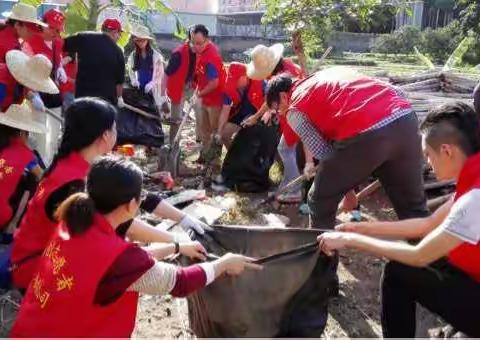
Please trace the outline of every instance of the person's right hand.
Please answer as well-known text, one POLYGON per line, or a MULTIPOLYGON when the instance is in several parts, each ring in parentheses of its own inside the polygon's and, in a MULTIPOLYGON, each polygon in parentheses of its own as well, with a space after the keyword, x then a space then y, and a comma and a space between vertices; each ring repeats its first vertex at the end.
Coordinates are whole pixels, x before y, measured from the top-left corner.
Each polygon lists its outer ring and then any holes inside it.
POLYGON ((46 108, 43 102, 43 101, 38 93, 34 93, 31 98, 32 108, 33 106, 34 110, 41 112, 45 112, 46 108))
POLYGON ((244 127, 252 126, 256 124, 257 122, 257 118, 253 115, 252 115, 241 122, 241 126, 244 127))
POLYGON ((309 179, 314 177, 316 174, 316 170, 317 170, 314 163, 312 162, 306 162, 305 165, 303 172, 305 176, 309 179))
POLYGON ((262 117, 261 119, 264 124, 267 125, 268 125, 272 117, 273 111, 270 110, 266 112, 265 113, 262 117))
POLYGON ((252 263, 255 259, 241 255, 237 254, 227 253, 218 260, 221 267, 221 272, 225 272, 229 275, 238 275, 242 273, 246 268, 250 269, 259 270, 263 269, 263 266, 252 263))
POLYGON ((137 90, 140 86, 139 81, 137 79, 133 78, 131 80, 131 85, 133 88, 137 88, 137 90))
POLYGON ((189 242, 183 242, 179 244, 179 250, 181 254, 188 257, 192 259, 198 259, 204 262, 207 258, 207 252, 203 245, 200 242, 196 241, 191 241, 189 242))

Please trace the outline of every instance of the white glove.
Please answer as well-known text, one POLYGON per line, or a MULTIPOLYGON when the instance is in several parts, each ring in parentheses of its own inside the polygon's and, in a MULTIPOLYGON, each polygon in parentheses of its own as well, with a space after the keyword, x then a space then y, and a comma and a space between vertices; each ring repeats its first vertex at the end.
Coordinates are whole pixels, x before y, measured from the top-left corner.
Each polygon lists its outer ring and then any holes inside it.
POLYGON ((46 108, 43 102, 43 101, 38 93, 35 93, 32 95, 31 102, 34 109, 35 110, 41 112, 45 112, 46 108))
POLYGON ((303 172, 306 177, 310 179, 311 178, 315 176, 316 172, 315 166, 313 162, 307 162, 305 165, 304 170, 303 172))
POLYGON ((202 235, 204 234, 206 229, 211 229, 206 224, 195 218, 188 215, 185 215, 181 221, 180 220, 179 224, 185 232, 187 232, 191 229, 198 233, 198 234, 202 235))
POLYGON ((136 78, 132 78, 131 81, 131 86, 135 88, 139 88, 140 86, 139 82, 136 78))
POLYGON ((125 103, 124 102, 123 97, 118 97, 117 100, 117 107, 119 108, 123 108, 125 107, 125 103))
POLYGON ((152 81, 151 81, 145 85, 145 93, 149 93, 152 92, 153 89, 155 85, 156 84, 152 81))
POLYGON ((56 72, 56 80, 59 82, 64 84, 65 83, 68 81, 68 78, 65 71, 63 67, 58 67, 57 71, 56 72))
POLYGON ((67 56, 63 58, 61 62, 61 65, 64 66, 71 62, 72 60, 73 59, 69 56, 67 56))

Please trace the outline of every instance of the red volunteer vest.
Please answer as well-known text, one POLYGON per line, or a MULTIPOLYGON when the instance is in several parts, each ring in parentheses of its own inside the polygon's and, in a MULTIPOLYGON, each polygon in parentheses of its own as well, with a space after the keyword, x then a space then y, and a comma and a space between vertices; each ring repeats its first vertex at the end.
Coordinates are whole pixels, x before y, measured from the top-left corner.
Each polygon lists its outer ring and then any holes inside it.
POLYGON ((10 73, 5 63, 0 63, 0 84, 4 84, 6 92, 4 99, 0 103, 0 112, 5 112, 11 104, 18 104, 22 102, 24 98, 23 95, 23 90, 21 90, 20 86, 10 73), (17 90, 20 93, 16 93, 17 90))
POLYGON ((62 224, 57 228, 54 236, 43 253, 40 267, 28 289, 10 336, 35 338, 42 337, 66 337, 125 338, 130 337, 134 329, 138 299, 138 293, 132 292, 126 292, 114 302, 105 306, 93 304, 98 286, 104 275, 116 259, 130 245, 116 235, 111 225, 100 215, 96 215, 94 223, 84 234, 70 237, 62 224))
POLYGON ((65 184, 75 180, 84 180, 88 172, 90 165, 83 159, 79 153, 74 152, 67 157, 59 161, 54 170, 45 178, 40 183, 34 196, 30 201, 25 215, 22 220, 19 228, 14 236, 14 241, 12 251, 12 264, 23 263, 13 270, 13 277, 15 285, 20 288, 26 288, 33 277, 36 266, 29 266, 28 262, 33 261, 37 261, 40 255, 45 249, 56 227, 56 223, 51 221, 46 214, 45 208, 47 201, 51 194, 65 184), (28 261, 22 262, 28 258, 28 261))
MULTIPOLYGON (((249 79, 249 82, 247 90, 247 99, 258 111, 264 103, 265 99, 263 88, 264 86, 262 80, 253 80, 249 79)), ((228 96, 232 99, 232 107, 230 116, 234 116, 238 111, 240 109, 242 98, 237 88, 229 89, 225 91, 228 96)))
POLYGON ((179 67, 175 73, 167 77, 166 87, 168 96, 174 104, 179 104, 181 101, 188 73, 189 66, 190 60, 190 56, 189 52, 190 48, 188 43, 184 43, 173 50, 173 53, 179 52, 181 57, 181 62, 179 67))
MULTIPOLYGON (((451 264, 459 268, 480 283, 480 244, 474 245, 465 242, 450 252, 448 258, 451 264)), ((456 201, 462 196, 473 189, 480 189, 480 153, 478 153, 467 160, 460 174, 456 188, 456 193, 454 199, 456 201)))
POLYGON ((198 84, 198 89, 201 90, 205 88, 209 81, 207 77, 207 69, 206 71, 207 64, 213 64, 219 72, 219 85, 215 90, 202 97, 202 104, 206 106, 216 106, 218 107, 222 106, 223 100, 222 96, 224 88, 226 73, 224 67, 222 58, 217 47, 212 43, 210 41, 204 51, 198 56, 197 56, 196 73, 198 84))
POLYGON ((65 65, 64 68, 66 74, 68 78, 68 79, 66 83, 60 83, 59 86, 60 93, 63 95, 70 92, 70 93, 74 93, 75 91, 75 82, 77 74, 77 62, 74 61, 65 65))
POLYGON ((22 49, 26 54, 31 55, 41 54, 45 56, 52 62, 53 68, 53 72, 57 69, 60 64, 62 59, 63 47, 63 39, 54 39, 52 42, 52 49, 48 46, 43 38, 40 33, 34 33, 30 38, 30 39, 23 44, 22 49))
POLYGON ((25 168, 28 164, 34 158, 34 154, 20 138, 16 138, 11 145, 1 151, 0 152, 0 227, 4 227, 9 222, 13 215, 13 212, 9 202, 17 187, 23 174, 25 168))
POLYGON ((305 76, 304 75, 300 66, 299 66, 289 59, 283 59, 282 62, 282 66, 283 68, 282 73, 285 73, 290 75, 295 78, 302 78, 305 76))
POLYGON ((303 113, 309 118, 323 136, 332 141, 341 141, 357 135, 373 126, 390 115, 397 109, 410 109, 411 105, 406 99, 398 95, 393 87, 369 77, 363 76, 353 80, 325 79, 321 71, 295 83, 292 90, 290 108, 294 108, 303 113))
POLYGON ((14 28, 10 26, 6 25, 3 29, 0 30, 0 63, 5 63, 5 56, 7 52, 13 49, 20 49, 21 45, 20 44, 19 39, 14 28))

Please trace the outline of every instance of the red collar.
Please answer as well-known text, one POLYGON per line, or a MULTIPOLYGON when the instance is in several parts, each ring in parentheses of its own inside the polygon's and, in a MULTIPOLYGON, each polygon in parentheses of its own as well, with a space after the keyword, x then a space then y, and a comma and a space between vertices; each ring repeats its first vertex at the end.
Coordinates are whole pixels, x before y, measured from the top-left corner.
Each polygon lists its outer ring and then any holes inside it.
POLYGON ((478 184, 480 184, 480 152, 473 155, 467 159, 460 173, 457 184, 456 189, 455 200, 462 196, 464 194, 469 191, 478 184))
POLYGON ((90 163, 89 163, 83 158, 79 152, 72 152, 65 160, 66 162, 75 164, 76 168, 86 173, 88 171, 90 167, 90 163))

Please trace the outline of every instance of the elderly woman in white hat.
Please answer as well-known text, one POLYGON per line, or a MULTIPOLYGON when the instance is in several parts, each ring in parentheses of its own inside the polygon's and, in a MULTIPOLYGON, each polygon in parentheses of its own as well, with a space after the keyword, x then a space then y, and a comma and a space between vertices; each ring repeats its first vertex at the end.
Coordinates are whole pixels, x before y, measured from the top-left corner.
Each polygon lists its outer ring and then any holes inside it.
MULTIPOLYGON (((267 47, 263 45, 258 45, 251 51, 251 61, 247 67, 247 77, 258 80, 269 79, 275 75, 286 74, 294 78, 303 78, 307 72, 289 59, 283 57, 284 47, 282 44, 274 44, 273 46, 267 47)), ((296 135, 290 127, 284 117, 279 117, 282 136, 278 147, 278 151, 284 166, 284 175, 280 187, 284 186, 293 179, 299 176, 299 172, 296 159, 296 147, 298 139, 296 135)), ((250 116, 244 123, 245 126, 254 125, 261 118, 266 121, 270 119, 271 114, 265 103, 254 115, 250 116)), ((282 203, 297 203, 301 201, 302 197, 300 186, 292 191, 279 195, 276 199, 282 203)), ((308 167, 313 167, 313 160, 309 152, 305 150, 308 167)))
MULTIPOLYGON (((25 208, 26 202, 24 197, 25 185, 20 185, 33 182, 25 180, 27 178, 32 178, 29 174, 33 175, 34 183, 40 178, 42 171, 39 166, 33 151, 27 146, 28 133, 46 133, 46 127, 41 124, 29 105, 25 103, 21 105, 17 104, 13 104, 4 112, 0 113, 0 230, 10 236, 5 238, 2 233, 2 240, 11 239, 11 234, 16 225, 12 221, 16 215, 21 216, 21 211, 14 213, 18 209, 25 208), (22 186, 22 190, 18 189, 22 186), (23 204, 19 203, 23 200, 23 204)), ((31 195, 34 189, 34 185, 33 188, 28 188, 31 195)))
POLYGON ((164 70, 164 59, 161 53, 152 48, 152 43, 153 39, 148 28, 142 25, 132 25, 131 33, 135 48, 134 52, 130 54, 127 64, 130 81, 132 86, 141 90, 146 94, 151 94, 160 112, 161 111, 167 111, 164 105, 167 101, 166 90, 166 80, 164 70))
MULTIPOLYGON (((53 94, 59 93, 58 88, 50 77, 52 65, 48 58, 43 55, 35 55, 31 57, 18 50, 10 50, 6 56, 6 67, 8 72, 3 71, 6 80, 3 84, 5 89, 2 96, 2 82, 0 73, 0 107, 6 109, 11 103, 20 103, 23 99, 23 93, 26 93, 25 97, 31 101, 33 108, 37 111, 43 111, 38 109, 40 98, 38 92, 53 94), (19 85, 24 88, 26 89, 19 88, 19 85), (13 77, 15 82, 11 81, 13 77)), ((54 152, 56 148, 57 136, 48 129, 48 134, 40 136, 35 135, 35 144, 42 157, 48 162, 52 159, 54 152)), ((46 124, 46 116, 41 116, 43 124, 46 124)))
POLYGON ((13 7, 11 12, 6 13, 6 24, 0 31, 0 63, 5 63, 5 56, 7 52, 13 49, 20 49, 20 39, 25 41, 30 37, 32 33, 40 30, 40 27, 45 27, 48 25, 37 19, 37 11, 34 6, 23 3, 18 3, 13 7))

